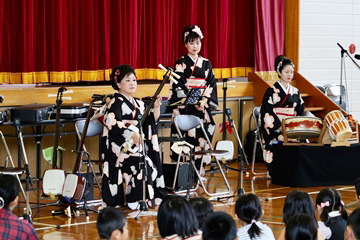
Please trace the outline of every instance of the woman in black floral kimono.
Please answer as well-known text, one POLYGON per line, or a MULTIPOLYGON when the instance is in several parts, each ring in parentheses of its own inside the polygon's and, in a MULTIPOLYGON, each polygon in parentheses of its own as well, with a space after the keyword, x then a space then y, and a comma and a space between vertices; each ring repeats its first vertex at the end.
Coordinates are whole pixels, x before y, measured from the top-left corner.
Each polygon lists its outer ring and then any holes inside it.
POLYGON ((121 65, 113 68, 110 78, 111 83, 114 89, 119 91, 113 95, 110 101, 106 106, 104 117, 104 127, 103 136, 101 142, 101 151, 104 162, 102 184, 102 191, 103 207, 108 206, 124 206, 125 201, 131 209, 137 208, 139 204, 137 202, 142 199, 142 171, 139 167, 140 158, 145 158, 147 164, 148 174, 146 180, 146 197, 148 205, 153 207, 160 204, 162 198, 166 195, 164 190, 165 184, 162 169, 160 162, 156 123, 160 113, 161 98, 159 96, 154 105, 154 109, 148 116, 143 124, 142 129, 144 134, 146 155, 143 157, 143 148, 138 126, 138 116, 144 112, 144 103, 139 99, 132 97, 136 90, 137 84, 135 72, 133 68, 127 65, 121 65))
POLYGON ((284 138, 281 131, 281 123, 283 118, 305 115, 304 107, 304 103, 297 88, 290 85, 290 82, 294 75, 294 65, 290 59, 280 55, 275 60, 275 70, 278 74, 280 80, 273 85, 272 87, 268 88, 263 98, 260 115, 261 119, 261 132, 263 137, 263 141, 265 149, 263 155, 266 162, 270 163, 272 160, 271 144, 275 142, 282 141, 284 138))
MULTIPOLYGON (((199 27, 195 25, 185 27, 183 34, 183 41, 188 52, 188 54, 186 54, 176 61, 175 66, 175 72, 181 76, 177 84, 172 83, 169 90, 169 96, 168 96, 170 104, 175 105, 173 109, 173 118, 178 115, 194 115, 198 117, 202 120, 209 139, 211 142, 215 129, 215 124, 211 114, 211 110, 216 108, 218 103, 217 96, 216 82, 210 61, 197 54, 201 51, 201 40, 203 37, 202 33, 199 27)), ((203 132, 199 129, 192 129, 182 135, 185 136, 187 142, 195 146, 195 151, 203 149, 209 149, 209 144, 204 138, 203 132)), ((171 126, 171 136, 174 137, 178 136, 175 126, 171 126)), ((172 151, 171 154, 171 158, 173 161, 177 161, 179 155, 172 151)), ((197 167, 201 163, 197 161, 197 167)), ((201 158, 201 156, 194 156, 197 158, 201 158)))

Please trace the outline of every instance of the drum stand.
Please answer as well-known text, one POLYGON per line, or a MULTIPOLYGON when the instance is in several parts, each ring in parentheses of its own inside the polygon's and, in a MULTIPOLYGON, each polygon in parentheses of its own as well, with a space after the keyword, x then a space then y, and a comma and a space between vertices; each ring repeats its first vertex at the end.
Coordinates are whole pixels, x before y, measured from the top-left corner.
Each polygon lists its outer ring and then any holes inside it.
MULTIPOLYGON (((237 171, 240 173, 239 184, 240 187, 236 190, 237 195, 235 193, 231 196, 218 197, 217 200, 218 201, 224 199, 228 199, 236 196, 238 197, 244 195, 245 195, 245 191, 243 187, 243 180, 244 166, 244 162, 242 157, 239 157, 240 162, 240 166, 239 169, 232 168, 228 167, 227 168, 237 171)), ((228 118, 230 125, 234 130, 233 132, 237 139, 239 144, 239 146, 242 151, 243 156, 248 166, 249 164, 247 160, 245 152, 240 139, 239 136, 236 126, 233 119, 231 117, 231 110, 230 108, 226 108, 225 112, 228 117, 228 118)), ((226 131, 226 129, 223 130, 226 131)))

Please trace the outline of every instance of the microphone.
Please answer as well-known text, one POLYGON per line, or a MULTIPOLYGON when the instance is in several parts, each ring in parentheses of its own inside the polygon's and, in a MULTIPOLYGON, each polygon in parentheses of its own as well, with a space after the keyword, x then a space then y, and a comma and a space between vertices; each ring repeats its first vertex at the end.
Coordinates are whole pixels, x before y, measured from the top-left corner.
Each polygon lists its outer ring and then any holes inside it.
POLYGON ((337 44, 341 49, 343 52, 347 52, 347 50, 345 50, 338 42, 337 44))
POLYGON ((359 54, 355 54, 354 57, 358 60, 360 60, 360 55, 359 54))

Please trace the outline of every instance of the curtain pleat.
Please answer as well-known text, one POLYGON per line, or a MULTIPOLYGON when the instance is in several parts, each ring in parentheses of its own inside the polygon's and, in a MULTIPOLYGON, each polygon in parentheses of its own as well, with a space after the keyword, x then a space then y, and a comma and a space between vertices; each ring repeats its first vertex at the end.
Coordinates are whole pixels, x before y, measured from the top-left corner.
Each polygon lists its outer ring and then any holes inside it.
POLYGON ((284 45, 285 41, 284 37, 285 31, 285 0, 278 0, 274 1, 264 0, 255 0, 255 16, 254 27, 255 31, 254 48, 255 67, 255 71, 266 80, 272 80, 277 78, 277 74, 274 72, 269 74, 269 71, 274 71, 274 61, 277 56, 284 53, 284 45))
POLYGON ((182 33, 185 26, 191 24, 196 24, 202 29, 204 37, 200 54, 211 61, 217 78, 244 76, 254 68, 254 1, 245 0, 101 0, 0 0, 0 83, 30 83, 94 81, 108 80, 110 69, 119 64, 130 64, 135 68, 139 79, 162 79, 163 72, 157 68, 158 63, 173 67, 176 59, 187 53, 182 40, 182 33))

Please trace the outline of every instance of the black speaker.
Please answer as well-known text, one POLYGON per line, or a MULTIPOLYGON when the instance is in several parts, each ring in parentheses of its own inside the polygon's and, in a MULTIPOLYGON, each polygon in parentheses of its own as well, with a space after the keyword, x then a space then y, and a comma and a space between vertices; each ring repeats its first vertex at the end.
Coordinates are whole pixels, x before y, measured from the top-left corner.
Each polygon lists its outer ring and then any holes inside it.
MULTIPOLYGON (((175 186, 175 190, 178 190, 187 189, 188 185, 189 174, 189 170, 190 166, 189 163, 180 163, 179 168, 178 174, 175 186)), ((175 174, 176 167, 176 163, 171 163, 169 164, 163 164, 163 170, 165 182, 165 186, 169 188, 173 188, 173 182, 175 174)), ((194 186, 194 179, 195 173, 193 169, 194 168, 191 168, 192 172, 190 174, 190 187, 193 188, 194 186)))

